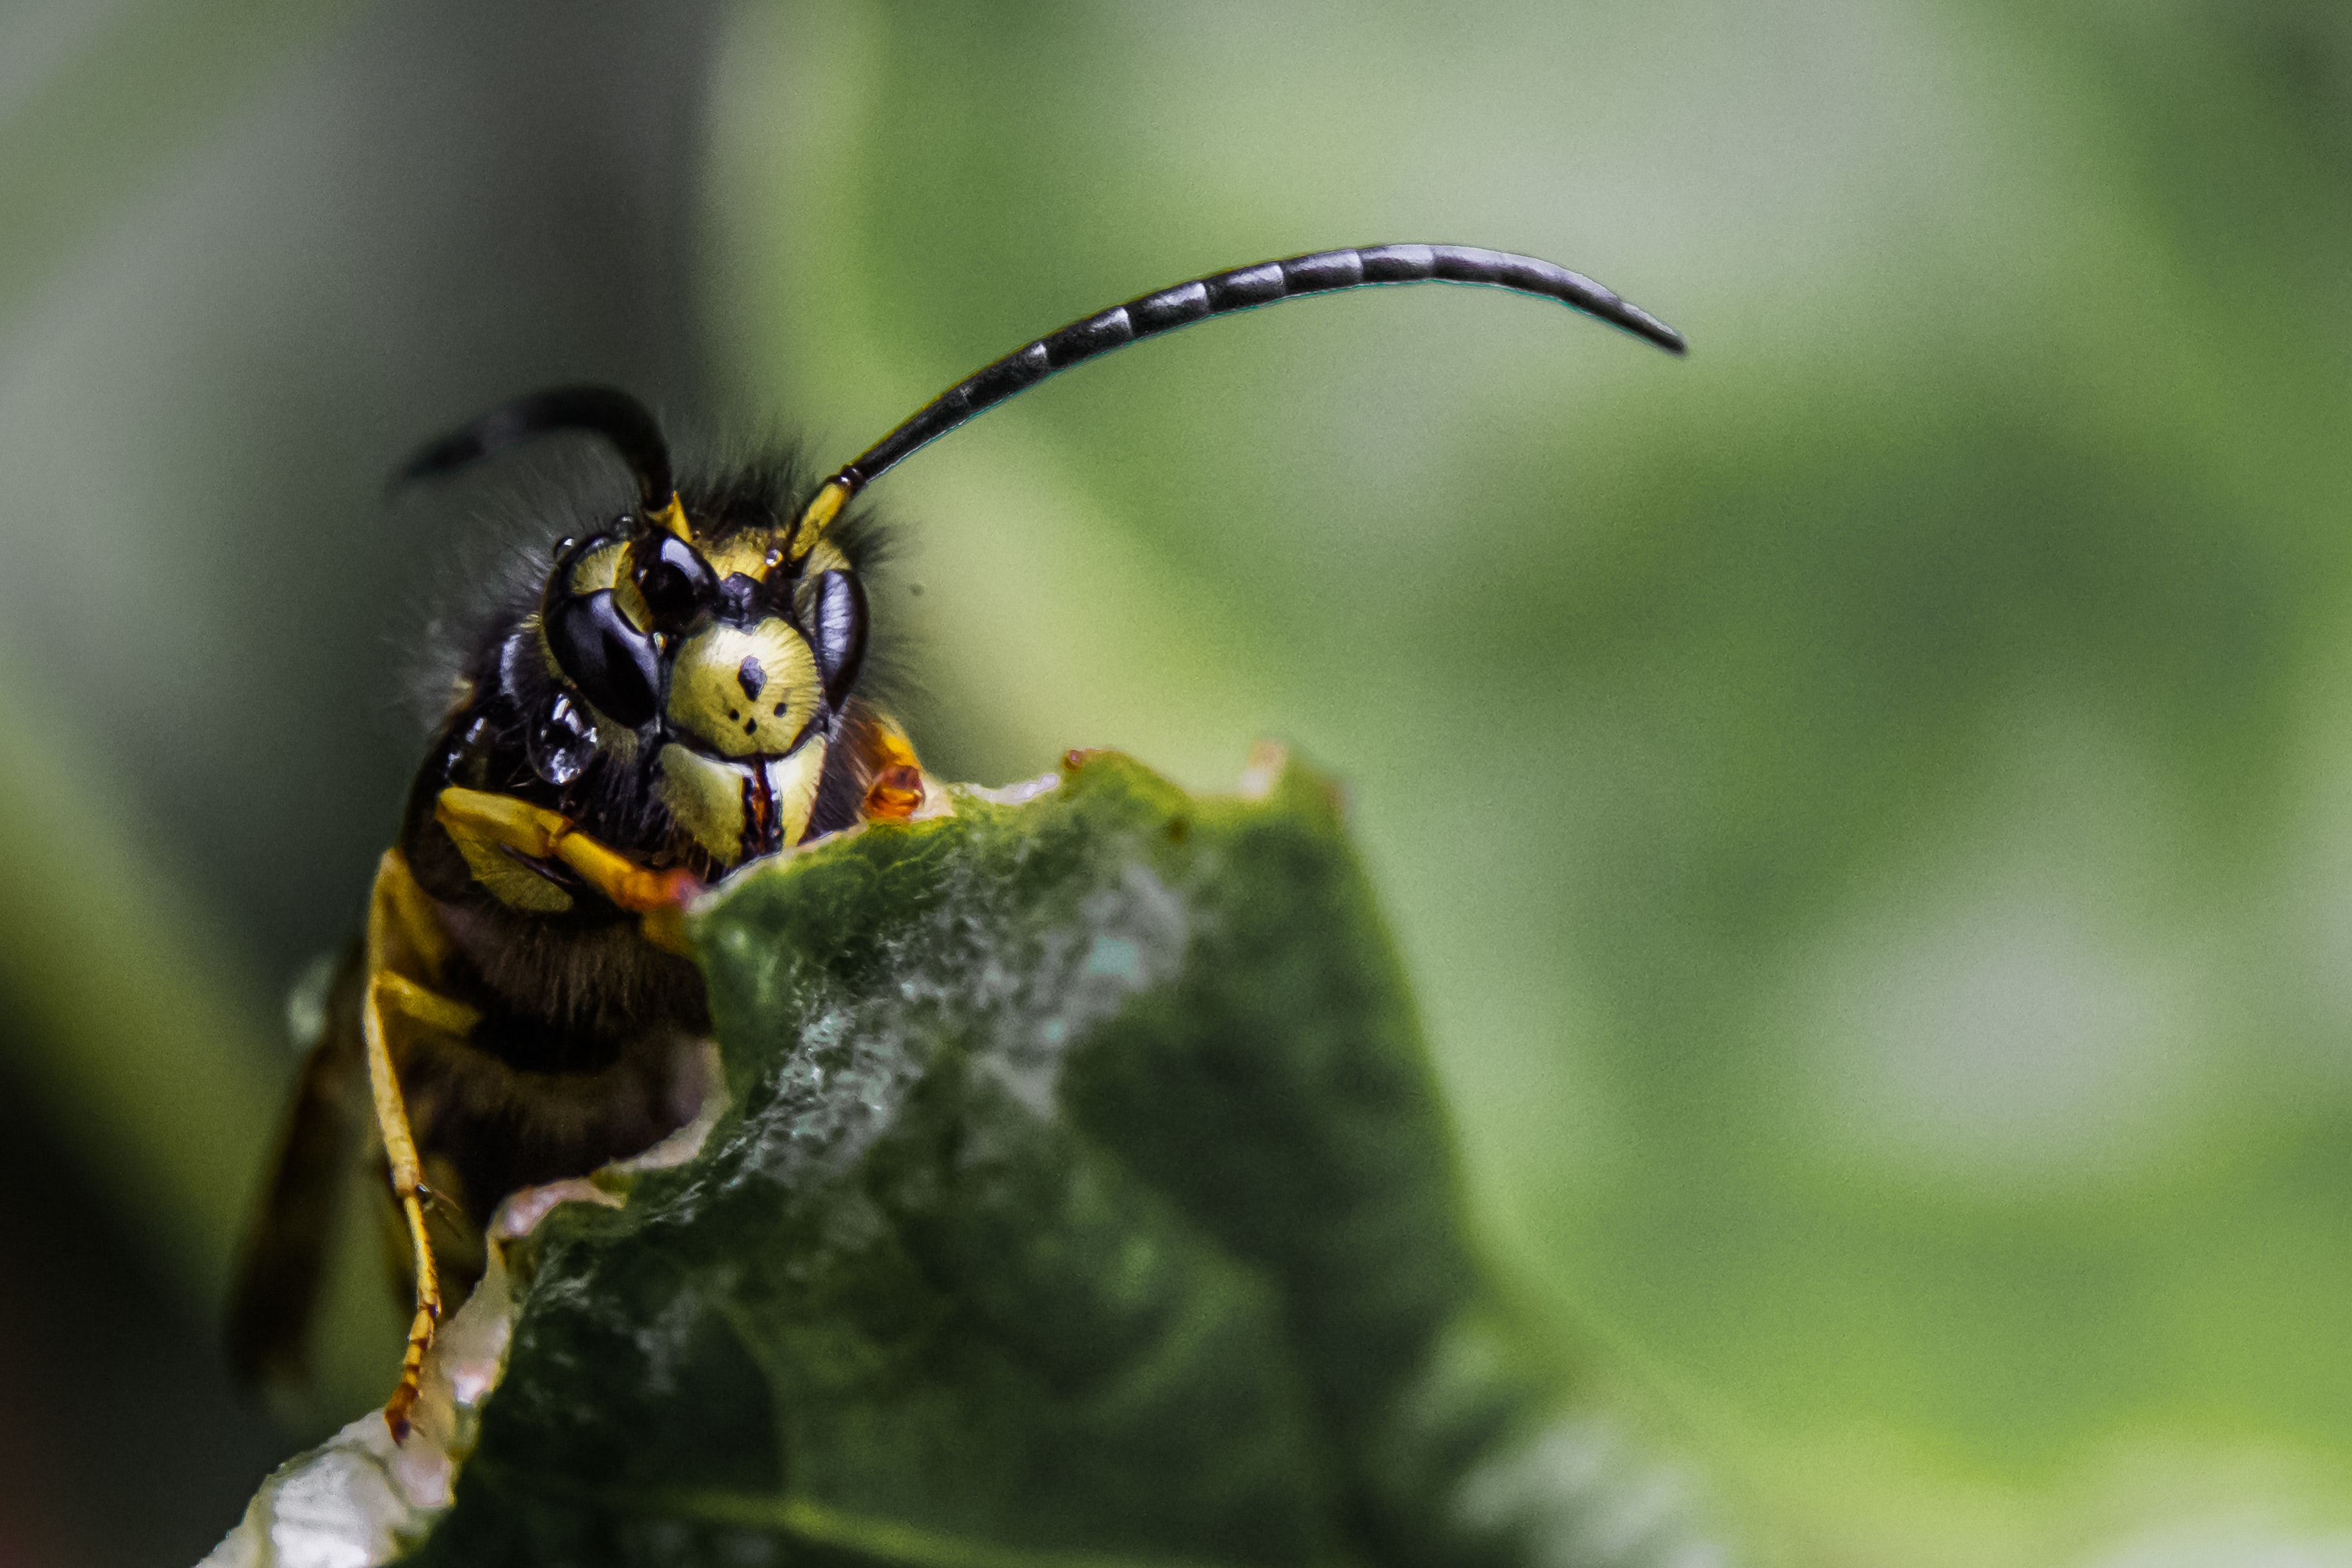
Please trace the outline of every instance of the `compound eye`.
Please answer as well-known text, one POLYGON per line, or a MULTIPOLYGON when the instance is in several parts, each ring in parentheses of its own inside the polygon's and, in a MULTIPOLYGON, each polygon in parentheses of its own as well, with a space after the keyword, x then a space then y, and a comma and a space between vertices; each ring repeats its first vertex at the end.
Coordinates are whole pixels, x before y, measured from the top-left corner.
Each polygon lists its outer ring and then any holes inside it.
POLYGON ((544 635, 561 670, 594 707, 621 725, 635 729, 652 721, 657 710, 658 659, 651 639, 630 624, 616 606, 612 590, 600 590, 584 596, 562 598, 546 612, 544 635))
POLYGON ((828 706, 837 708, 856 679, 866 646, 868 613, 862 587, 851 573, 835 570, 824 573, 817 581, 813 597, 811 640, 828 706))
POLYGON ((684 626, 709 605, 716 595, 717 580, 710 567, 688 544, 672 535, 663 533, 656 540, 641 540, 630 545, 631 557, 635 565, 637 587, 656 623, 667 627, 684 626))

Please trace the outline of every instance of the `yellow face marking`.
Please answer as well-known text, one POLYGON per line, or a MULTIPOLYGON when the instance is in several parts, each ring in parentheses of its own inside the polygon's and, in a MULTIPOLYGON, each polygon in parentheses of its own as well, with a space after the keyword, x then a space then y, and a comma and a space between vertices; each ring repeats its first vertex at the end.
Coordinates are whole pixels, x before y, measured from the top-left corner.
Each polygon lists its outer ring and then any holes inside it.
POLYGON ((625 542, 615 540, 601 546, 579 558, 573 565, 569 584, 572 593, 582 596, 602 589, 614 588, 624 574, 626 563, 625 542))
POLYGON ((821 687, 813 650, 782 616, 769 616, 746 628, 713 624, 679 646, 674 662, 667 712, 672 723, 694 737, 706 750, 729 757, 781 754, 791 749, 817 709, 821 687))
POLYGON ((793 754, 762 762, 721 762, 672 742, 660 754, 656 796, 688 835, 720 867, 732 867, 744 859, 755 826, 751 814, 757 813, 775 825, 775 843, 789 847, 806 829, 823 773, 827 746, 823 736, 813 736, 793 754))
POLYGON ((628 621, 641 632, 652 626, 652 616, 633 577, 625 542, 615 541, 598 547, 581 558, 572 568, 569 584, 571 593, 583 596, 605 588, 614 591, 615 605, 628 621))
POLYGON ((783 559, 774 531, 751 527, 734 535, 723 545, 703 552, 704 558, 719 581, 737 574, 762 581, 771 570, 783 559))
POLYGON ((745 773, 740 767, 714 760, 675 743, 664 745, 658 756, 657 798, 688 836, 719 865, 733 865, 740 857, 745 821, 744 807, 745 773))
POLYGON ((805 831, 820 784, 827 751, 824 738, 818 734, 789 756, 770 762, 765 769, 781 829, 780 842, 787 847, 796 844, 805 831))

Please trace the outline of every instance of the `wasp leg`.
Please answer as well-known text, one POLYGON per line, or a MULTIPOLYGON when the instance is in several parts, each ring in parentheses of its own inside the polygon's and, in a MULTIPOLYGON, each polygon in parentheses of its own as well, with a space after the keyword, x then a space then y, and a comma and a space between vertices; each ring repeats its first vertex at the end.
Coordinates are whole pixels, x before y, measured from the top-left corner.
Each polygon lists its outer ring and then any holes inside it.
POLYGON ((464 1040, 482 1018, 479 1009, 439 994, 396 972, 386 969, 375 976, 376 990, 383 1004, 408 1020, 434 1031, 464 1040))
POLYGON ((403 1437, 419 1389, 423 1360, 435 1334, 442 1306, 436 1259, 425 1225, 425 1203, 429 1195, 396 1070, 390 1020, 464 1037, 479 1019, 477 1010, 441 995, 404 971, 421 968, 435 978, 448 941, 402 856, 395 848, 383 856, 372 897, 365 943, 366 987, 361 1005, 362 1033, 375 1118, 386 1155, 391 1183, 413 1247, 415 1307, 399 1381, 384 1409, 395 1441, 403 1437))
POLYGON ((396 1441, 405 1436, 408 1414, 419 1392, 423 1358, 434 1337, 441 1309, 437 1275, 424 1215, 422 1171, 391 1057, 383 1019, 383 988, 373 984, 363 1007, 363 1026, 376 1118, 388 1159, 392 1184, 413 1245, 415 1305, 399 1381, 385 1407, 385 1417, 396 1441))
POLYGON ((492 846, 527 858, 564 864, 617 908, 645 916, 647 939, 678 952, 688 952, 675 919, 677 910, 702 888, 700 882, 686 870, 646 868, 578 829, 571 818, 509 795, 449 786, 437 796, 436 817, 459 846, 492 846))
POLYGON ((922 807, 926 795, 920 764, 904 731, 894 721, 877 715, 862 738, 870 783, 860 813, 866 821, 906 821, 922 807))
POLYGON ((368 952, 370 973, 385 967, 419 974, 427 984, 437 984, 452 942, 434 909, 433 900, 415 877, 404 856, 394 849, 383 856, 372 894, 368 941, 373 943, 381 936, 383 947, 368 952))

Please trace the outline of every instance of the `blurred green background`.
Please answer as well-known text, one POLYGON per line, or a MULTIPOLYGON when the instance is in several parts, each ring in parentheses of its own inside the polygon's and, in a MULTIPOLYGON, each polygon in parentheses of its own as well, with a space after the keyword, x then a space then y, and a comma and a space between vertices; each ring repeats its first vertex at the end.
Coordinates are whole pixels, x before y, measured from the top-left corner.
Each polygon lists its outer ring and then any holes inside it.
MULTIPOLYGON (((2352 12, 2317 0, 1805 0, 1542 5, 665 4, 5 0, 0 15, 0 1563, 191 1561, 294 1440, 231 1403, 212 1349, 220 1290, 289 1071, 278 998, 350 926, 421 744, 400 681, 439 585, 482 560, 497 484, 386 507, 380 477, 411 442, 515 390, 581 376, 624 382, 691 431, 795 431, 837 463, 955 376, 1068 318, 1200 271, 1328 245, 1437 238, 1539 253, 1593 274, 1691 334, 1686 363, 1541 304, 1472 289, 1377 291, 1206 326, 1061 378, 922 456, 877 488, 901 549, 875 604, 907 672, 900 704, 936 770, 992 784, 1038 772, 1069 744, 1121 745, 1193 785, 1223 785, 1265 732, 1339 773, 1422 999, 1496 1249, 1584 1343, 1639 1372, 1772 1558, 1835 1567, 2352 1563, 2352 12)), ((363 1257, 341 1279, 330 1418, 381 1394, 397 1337, 363 1257)))

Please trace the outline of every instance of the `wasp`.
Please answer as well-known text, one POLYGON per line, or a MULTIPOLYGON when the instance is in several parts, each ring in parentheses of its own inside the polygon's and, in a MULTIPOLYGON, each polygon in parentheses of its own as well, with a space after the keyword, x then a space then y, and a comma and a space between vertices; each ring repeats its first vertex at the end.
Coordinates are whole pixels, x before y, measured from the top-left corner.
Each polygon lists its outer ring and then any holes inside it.
POLYGON ((1534 258, 1464 247, 1409 244, 1316 252, 1201 277, 1090 315, 1000 358, 926 405, 846 466, 814 484, 783 456, 681 477, 656 417, 627 394, 594 385, 548 389, 501 405, 425 447, 401 471, 407 479, 451 474, 521 442, 564 432, 602 442, 628 471, 635 496, 582 514, 599 521, 566 537, 454 647, 458 670, 392 846, 381 858, 361 934, 330 991, 324 1027, 305 1063, 231 1303, 230 1357, 248 1383, 298 1373, 342 1177, 365 1148, 395 1211, 396 1244, 415 1308, 400 1372, 383 1415, 403 1437, 442 1312, 479 1276, 488 1215, 504 1195, 642 1152, 689 1121, 706 1087, 695 1069, 709 1028, 704 987, 682 933, 681 910, 707 887, 749 863, 846 828, 912 817, 930 787, 904 731, 859 692, 868 640, 871 516, 851 506, 866 486, 921 447, 1047 376, 1137 341, 1238 310, 1362 287, 1436 281, 1492 286, 1560 301, 1681 354, 1675 331, 1585 277, 1534 258))

